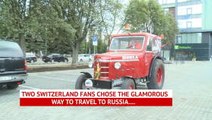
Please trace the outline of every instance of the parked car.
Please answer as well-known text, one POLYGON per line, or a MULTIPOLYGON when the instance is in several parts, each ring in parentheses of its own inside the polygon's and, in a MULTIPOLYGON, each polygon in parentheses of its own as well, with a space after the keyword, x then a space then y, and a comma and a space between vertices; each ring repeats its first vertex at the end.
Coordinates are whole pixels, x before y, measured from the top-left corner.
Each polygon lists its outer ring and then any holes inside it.
POLYGON ((37 62, 37 58, 35 54, 31 53, 26 53, 26 61, 30 63, 35 62, 37 62))
POLYGON ((47 56, 43 56, 42 59, 44 62, 68 62, 68 58, 67 58, 64 56, 60 54, 54 53, 52 54, 51 54, 47 56))
POLYGON ((92 60, 92 55, 88 54, 79 54, 78 57, 78 62, 91 62, 92 60))
POLYGON ((14 42, 4 41, 5 40, 0 40, 0 87, 5 86, 9 89, 14 89, 18 87, 21 84, 25 83, 25 81, 27 78, 27 70, 26 63, 23 51, 22 50, 18 44, 14 42))

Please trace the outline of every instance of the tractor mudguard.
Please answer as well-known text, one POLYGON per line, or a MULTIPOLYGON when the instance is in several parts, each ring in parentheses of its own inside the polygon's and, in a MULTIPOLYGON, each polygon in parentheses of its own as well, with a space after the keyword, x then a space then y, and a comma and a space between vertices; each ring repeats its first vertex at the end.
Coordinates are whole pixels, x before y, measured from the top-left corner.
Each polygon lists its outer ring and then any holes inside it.
POLYGON ((79 72, 85 74, 87 78, 92 78, 92 75, 90 73, 86 72, 79 72))
POLYGON ((150 69, 149 68, 149 73, 148 77, 151 77, 151 72, 155 63, 156 58, 157 59, 161 59, 161 60, 163 59, 159 56, 156 56, 152 59, 150 69))

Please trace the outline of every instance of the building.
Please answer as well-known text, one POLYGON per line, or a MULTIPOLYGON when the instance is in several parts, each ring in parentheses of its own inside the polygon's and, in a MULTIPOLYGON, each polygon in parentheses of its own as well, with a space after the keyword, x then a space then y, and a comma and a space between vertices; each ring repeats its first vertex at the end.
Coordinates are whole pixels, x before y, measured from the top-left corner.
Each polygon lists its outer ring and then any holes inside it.
POLYGON ((212 0, 159 0, 157 1, 161 4, 165 11, 168 11, 172 13, 175 17, 178 24, 180 34, 176 36, 174 51, 175 51, 175 59, 178 60, 190 60, 194 59, 199 60, 210 60, 212 57, 212 14, 210 13, 212 10, 212 0))

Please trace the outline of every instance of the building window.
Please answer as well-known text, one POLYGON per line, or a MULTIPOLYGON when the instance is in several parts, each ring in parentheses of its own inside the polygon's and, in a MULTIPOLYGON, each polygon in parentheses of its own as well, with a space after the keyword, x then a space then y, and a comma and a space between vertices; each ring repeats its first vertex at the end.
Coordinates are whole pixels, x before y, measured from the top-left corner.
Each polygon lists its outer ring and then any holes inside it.
POLYGON ((196 33, 197 35, 197 41, 196 39, 195 43, 201 43, 202 41, 202 33, 196 33))
POLYGON ((186 43, 201 43, 202 39, 202 33, 188 33, 186 34, 181 34, 177 36, 176 41, 177 44, 186 43))
POLYGON ((167 9, 166 7, 164 10, 165 13, 168 13, 169 11, 168 7, 167 9))
POLYGON ((182 37, 183 36, 180 35, 176 36, 176 44, 182 43, 182 37))
POLYGON ((171 4, 175 3, 175 0, 158 0, 159 4, 171 4))
POLYGON ((181 43, 187 43, 187 34, 182 34, 182 38, 181 43))
POLYGON ((191 21, 187 21, 186 24, 186 28, 192 28, 192 22, 191 21))
POLYGON ((178 3, 184 2, 188 2, 192 0, 177 0, 178 3))
POLYGON ((187 8, 186 13, 187 11, 187 15, 191 15, 192 13, 192 8, 187 8))

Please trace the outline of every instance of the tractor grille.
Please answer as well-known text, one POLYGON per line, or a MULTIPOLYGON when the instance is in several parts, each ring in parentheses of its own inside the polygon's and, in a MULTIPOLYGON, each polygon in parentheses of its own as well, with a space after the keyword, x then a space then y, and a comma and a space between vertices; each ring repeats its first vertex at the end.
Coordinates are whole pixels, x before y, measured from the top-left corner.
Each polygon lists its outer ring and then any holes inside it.
POLYGON ((100 79, 104 79, 109 77, 109 63, 105 62, 100 62, 100 68, 101 66, 100 75, 100 79))

